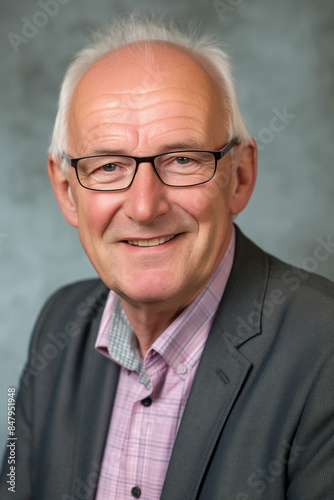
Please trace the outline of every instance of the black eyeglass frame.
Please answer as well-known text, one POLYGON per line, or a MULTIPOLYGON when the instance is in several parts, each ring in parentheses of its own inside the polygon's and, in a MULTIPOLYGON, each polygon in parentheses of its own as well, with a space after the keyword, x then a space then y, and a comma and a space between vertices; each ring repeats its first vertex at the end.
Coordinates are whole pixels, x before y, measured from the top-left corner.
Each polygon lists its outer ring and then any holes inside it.
POLYGON ((101 192, 123 191, 129 188, 133 182, 137 172, 140 163, 151 163, 158 177, 163 184, 170 187, 191 187, 207 183, 214 178, 216 173, 218 160, 222 158, 236 145, 241 142, 235 137, 230 141, 219 151, 201 150, 185 150, 173 151, 152 156, 142 157, 137 157, 129 155, 123 155, 119 154, 115 155, 97 155, 72 158, 66 153, 64 151, 63 156, 69 165, 75 169, 78 182, 85 189, 101 192), (168 154, 185 153, 189 153, 194 151, 201 153, 211 153, 215 159, 215 167, 212 176, 208 180, 193 184, 183 185, 179 186, 179 185, 168 184, 162 180, 155 165, 155 159, 168 154), (78 172, 78 162, 83 159, 103 157, 109 157, 111 156, 115 156, 123 158, 130 158, 136 161, 136 165, 133 176, 130 182, 126 187, 114 189, 106 189, 106 190, 90 188, 81 183, 78 172))

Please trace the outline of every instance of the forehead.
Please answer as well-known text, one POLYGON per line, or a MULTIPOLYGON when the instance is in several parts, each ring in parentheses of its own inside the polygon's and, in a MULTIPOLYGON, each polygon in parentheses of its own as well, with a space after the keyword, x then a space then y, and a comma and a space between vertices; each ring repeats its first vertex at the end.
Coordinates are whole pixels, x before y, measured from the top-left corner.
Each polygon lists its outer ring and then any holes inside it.
POLYGON ((215 78, 191 52, 174 45, 155 42, 148 45, 143 42, 139 44, 126 46, 106 54, 98 60, 84 73, 75 90, 70 104, 69 123, 71 132, 103 136, 112 122, 114 132, 117 136, 117 124, 120 125, 119 134, 124 134, 121 124, 140 128, 141 132, 153 135, 165 124, 167 128, 169 119, 175 127, 180 126, 184 129, 184 120, 191 121, 199 132, 203 122, 211 120, 213 125, 222 126, 222 99, 219 87, 215 78))
POLYGON ((134 92, 139 94, 154 88, 168 88, 173 85, 188 89, 208 91, 215 94, 219 90, 212 74, 201 62, 199 57, 190 51, 170 43, 154 42, 146 43, 141 41, 140 43, 127 45, 104 55, 88 68, 79 82, 75 91, 75 98, 93 89, 101 91, 106 89, 115 90, 121 92, 134 92), (197 80, 192 80, 193 76, 197 80))

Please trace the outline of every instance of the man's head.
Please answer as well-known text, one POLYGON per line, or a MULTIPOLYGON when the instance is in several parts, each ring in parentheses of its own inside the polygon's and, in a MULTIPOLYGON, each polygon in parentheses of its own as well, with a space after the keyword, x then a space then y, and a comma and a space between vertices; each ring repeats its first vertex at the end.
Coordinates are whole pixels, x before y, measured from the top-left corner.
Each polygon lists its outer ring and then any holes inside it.
MULTIPOLYGON (((78 228, 81 242, 94 267, 106 285, 132 304, 154 303, 172 309, 181 309, 194 299, 212 276, 227 247, 231 234, 233 217, 246 206, 255 182, 256 160, 255 145, 244 128, 238 108, 226 56, 204 40, 196 43, 177 32, 131 18, 127 25, 117 26, 118 34, 122 33, 123 43, 116 43, 117 37, 113 31, 110 38, 100 38, 93 47, 84 50, 71 67, 65 80, 48 163, 50 175, 59 204, 68 222, 78 228), (73 158, 97 155, 125 155, 144 157, 175 151, 194 150, 220 151, 235 136, 240 144, 218 162, 216 174, 209 182, 191 187, 171 187, 162 183, 150 162, 140 163, 132 183, 126 190, 100 192, 86 189, 77 181, 75 169, 64 164, 63 151, 73 158)), ((183 161, 187 156, 184 152, 180 157, 183 161)))

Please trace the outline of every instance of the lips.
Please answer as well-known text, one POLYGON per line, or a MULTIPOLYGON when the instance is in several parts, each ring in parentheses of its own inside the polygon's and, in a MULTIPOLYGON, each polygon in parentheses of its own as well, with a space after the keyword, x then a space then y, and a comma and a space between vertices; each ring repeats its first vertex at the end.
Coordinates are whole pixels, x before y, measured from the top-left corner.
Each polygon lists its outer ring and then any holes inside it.
POLYGON ((127 243, 134 246, 145 247, 149 247, 158 246, 163 244, 169 241, 175 237, 177 235, 171 235, 169 236, 150 239, 132 240, 127 240, 127 243))

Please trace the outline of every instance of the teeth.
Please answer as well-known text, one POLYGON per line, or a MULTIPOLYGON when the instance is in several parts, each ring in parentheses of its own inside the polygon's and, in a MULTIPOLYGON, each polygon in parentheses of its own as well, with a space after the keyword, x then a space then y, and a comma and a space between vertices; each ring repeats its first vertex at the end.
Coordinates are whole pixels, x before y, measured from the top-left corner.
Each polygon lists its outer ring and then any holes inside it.
POLYGON ((135 246, 146 247, 157 246, 162 244, 174 238, 176 236, 174 235, 171 236, 158 238, 146 240, 128 240, 127 243, 135 246))

